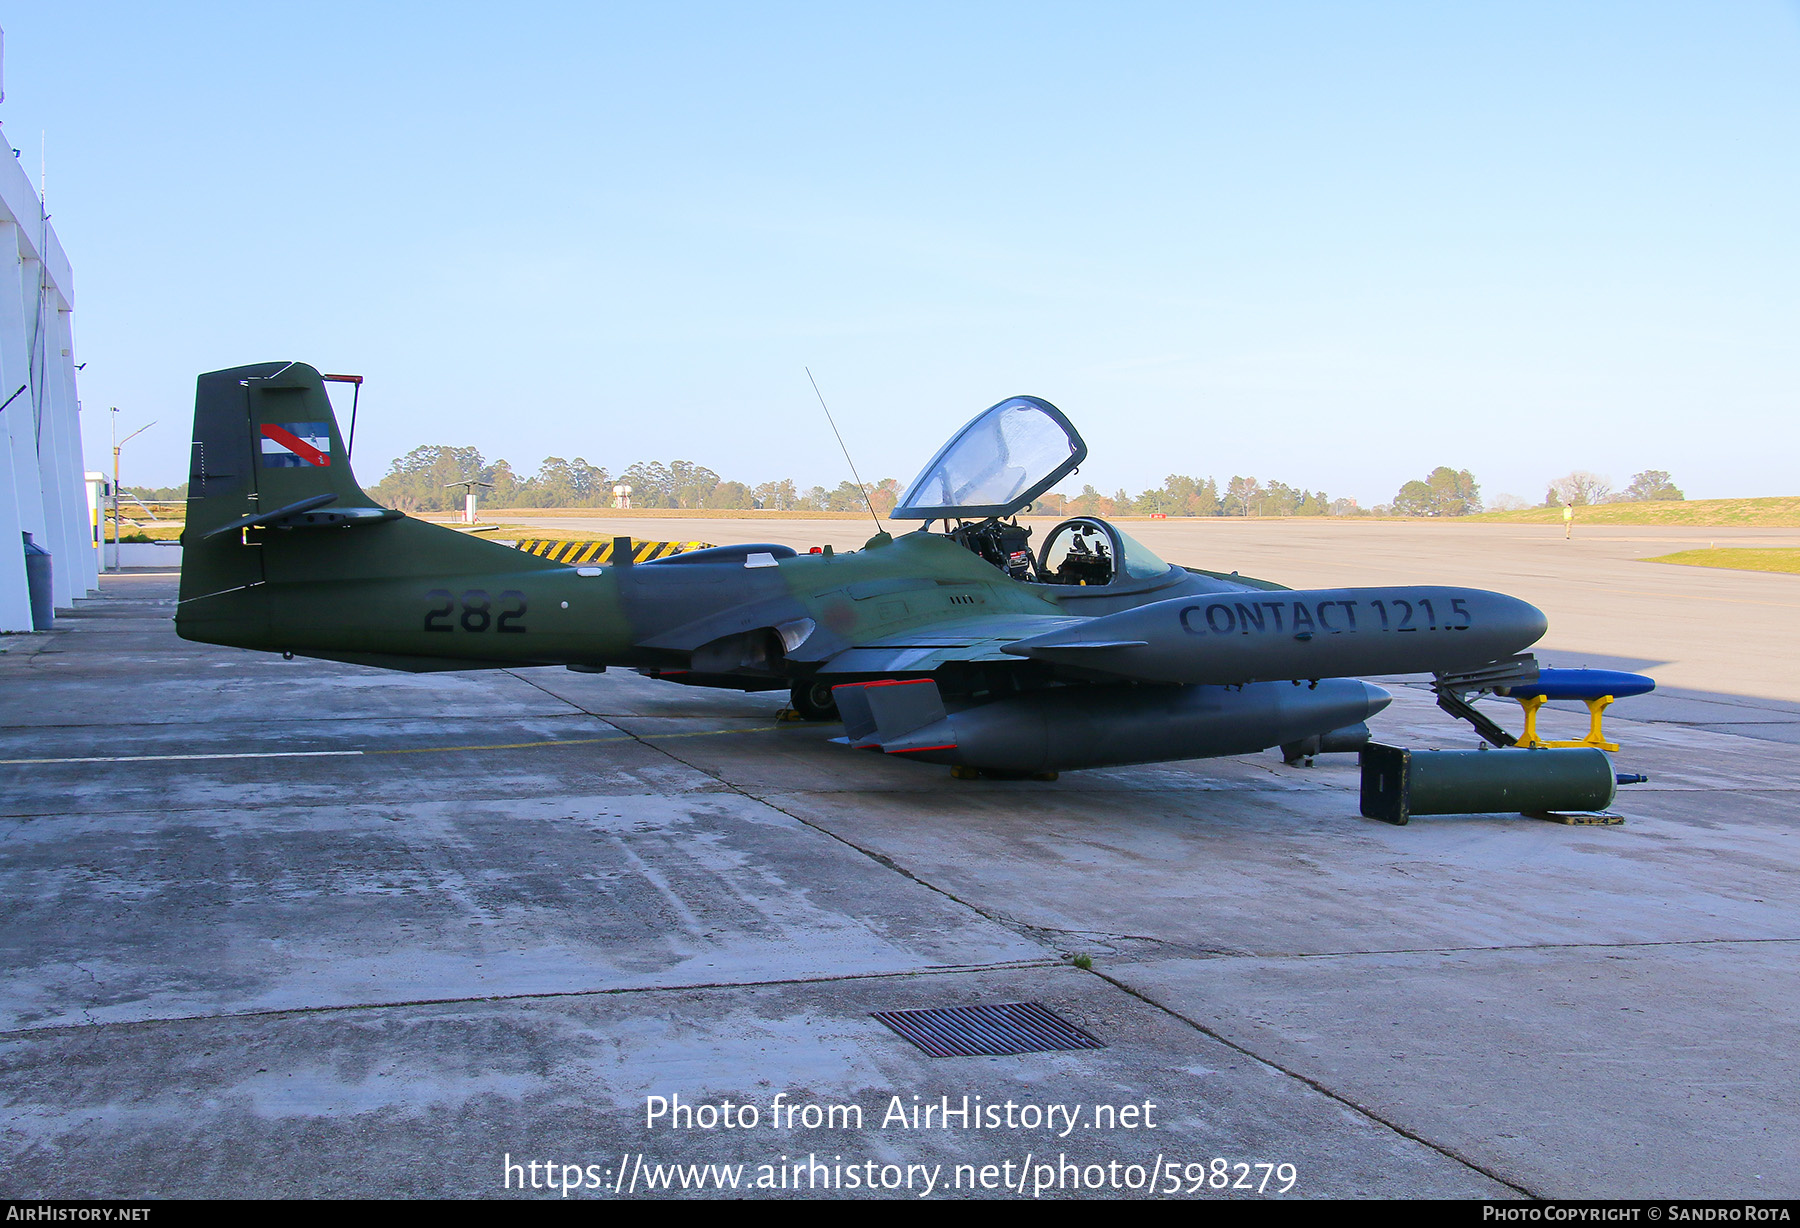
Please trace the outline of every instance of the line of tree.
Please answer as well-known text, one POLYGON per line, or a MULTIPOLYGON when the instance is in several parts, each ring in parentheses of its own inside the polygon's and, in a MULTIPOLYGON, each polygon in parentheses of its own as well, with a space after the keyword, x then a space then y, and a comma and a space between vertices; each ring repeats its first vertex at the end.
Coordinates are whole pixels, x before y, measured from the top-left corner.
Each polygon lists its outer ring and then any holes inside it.
POLYGON ((132 496, 147 502, 164 502, 185 500, 187 496, 188 484, 184 481, 174 486, 166 487, 133 486, 123 485, 119 488, 123 495, 132 496))
MULTIPOLYGON (((636 462, 616 475, 583 459, 545 458, 534 473, 521 477, 505 459, 488 462, 476 448, 423 445, 397 459, 370 494, 386 505, 417 512, 444 511, 461 507, 463 481, 483 482, 482 503, 499 508, 612 507, 614 485, 629 485, 634 507, 723 510, 828 511, 854 515, 864 511, 863 495, 853 482, 801 488, 789 478, 752 485, 725 479, 707 467, 688 461, 636 462)), ((1040 495, 1032 510, 1045 515, 1161 515, 1170 517, 1417 516, 1461 516, 1484 510, 1479 486, 1470 471, 1441 466, 1401 487, 1391 504, 1362 508, 1356 500, 1234 474, 1221 488, 1216 479, 1170 474, 1161 486, 1132 495, 1122 488, 1107 496, 1088 484, 1076 495, 1040 495)), ((1666 471, 1649 470, 1636 474, 1625 491, 1613 492, 1607 479, 1577 470, 1551 483, 1544 505, 1684 499, 1666 471)), ((869 488, 876 512, 885 517, 897 503, 901 484, 886 477, 869 488)), ((185 497, 186 484, 167 488, 126 487, 146 500, 185 497)), ((1495 507, 1523 506, 1525 501, 1502 495, 1495 507)))
MULTIPOLYGON (((640 461, 616 474, 583 458, 546 457, 536 473, 522 478, 507 461, 486 461, 478 449, 424 445, 402 456, 370 493, 376 500, 404 511, 450 511, 464 503, 460 483, 485 483, 481 501, 495 508, 611 508, 614 485, 631 486, 633 508, 701 508, 718 511, 840 511, 852 516, 865 509, 855 482, 801 489, 791 478, 753 485, 726 480, 694 461, 640 461)), ((1047 515, 1164 515, 1171 517, 1320 517, 1324 515, 1369 515, 1350 499, 1329 500, 1326 492, 1232 476, 1221 493, 1216 479, 1170 474, 1157 489, 1132 495, 1124 490, 1105 495, 1086 485, 1078 495, 1041 495, 1034 510, 1047 515)), ((900 482, 886 476, 868 489, 878 515, 887 515, 900 499, 900 482)))
MULTIPOLYGON (((1675 486, 1668 471, 1648 470, 1635 474, 1626 490, 1613 492, 1609 479, 1578 469, 1550 483, 1542 506, 1557 507, 1607 503, 1684 500, 1684 493, 1675 486)), ((1401 488, 1391 506, 1377 506, 1375 513, 1408 516, 1461 516, 1484 510, 1479 489, 1470 472, 1438 467, 1424 479, 1408 482, 1401 488)), ((1494 510, 1514 510, 1529 507, 1528 502, 1515 496, 1503 495, 1494 501, 1494 510)))
MULTIPOLYGON (((478 449, 425 445, 394 461, 389 473, 370 492, 380 502, 409 511, 443 511, 461 507, 462 491, 456 484, 471 481, 486 483, 481 502, 494 507, 532 508, 613 506, 615 485, 630 485, 633 507, 723 510, 802 510, 856 513, 864 511, 863 496, 854 483, 844 480, 834 490, 819 486, 803 489, 789 478, 753 485, 724 479, 708 468, 688 461, 637 462, 616 475, 581 458, 547 457, 533 475, 521 477, 506 460, 485 461, 478 449)), ((1052 515, 1131 515, 1272 517, 1368 514, 1350 500, 1331 501, 1325 493, 1245 476, 1232 476, 1222 491, 1215 479, 1170 474, 1162 486, 1134 496, 1122 489, 1109 496, 1088 485, 1077 495, 1046 494, 1037 500, 1034 511, 1052 515)), ((901 492, 898 480, 884 477, 868 493, 878 515, 891 512, 901 492)))
MULTIPOLYGON (((789 478, 753 486, 725 479, 709 468, 685 460, 634 463, 616 475, 581 458, 547 457, 533 474, 521 477, 505 459, 487 462, 477 449, 424 445, 395 460, 386 476, 370 492, 379 502, 408 511, 443 511, 462 506, 463 491, 457 484, 472 481, 486 484, 481 501, 491 506, 522 508, 580 508, 613 506, 615 485, 628 485, 633 507, 724 510, 805 510, 862 512, 864 498, 854 483, 845 480, 835 490, 818 486, 802 490, 789 478)), ((889 512, 898 501, 899 481, 888 477, 870 487, 870 498, 879 514, 889 512)))
POLYGON ((1659 501, 1685 501, 1685 495, 1673 482, 1669 471, 1649 470, 1635 474, 1625 490, 1614 492, 1608 479, 1590 472, 1578 470, 1550 482, 1543 507, 1576 506, 1606 503, 1659 501))
POLYGON ((1381 513, 1405 516, 1462 516, 1481 512, 1483 508, 1479 487, 1469 470, 1453 470, 1446 466, 1438 466, 1422 480, 1409 481, 1401 487, 1390 507, 1376 509, 1381 513))
POLYGON ((1365 514, 1352 499, 1331 500, 1323 490, 1315 492, 1276 481, 1262 481, 1253 476, 1232 476, 1221 491, 1216 479, 1174 474, 1167 476, 1162 487, 1143 491, 1135 497, 1122 488, 1108 497, 1089 484, 1074 496, 1051 493, 1039 497, 1033 510, 1048 515, 1116 516, 1121 515, 1159 515, 1171 517, 1272 517, 1365 514))

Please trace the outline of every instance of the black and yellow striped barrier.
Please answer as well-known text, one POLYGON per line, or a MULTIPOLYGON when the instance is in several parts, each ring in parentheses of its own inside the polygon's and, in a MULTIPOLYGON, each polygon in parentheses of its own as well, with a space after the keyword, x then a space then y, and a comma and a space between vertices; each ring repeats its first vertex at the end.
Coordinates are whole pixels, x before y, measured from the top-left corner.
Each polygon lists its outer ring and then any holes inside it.
MULTIPOLYGON (((612 563, 614 539, 596 541, 583 541, 552 539, 528 539, 517 542, 517 549, 558 562, 573 565, 612 563)), ((690 551, 709 548, 711 544, 697 541, 665 542, 632 540, 631 549, 633 563, 643 563, 690 551)))

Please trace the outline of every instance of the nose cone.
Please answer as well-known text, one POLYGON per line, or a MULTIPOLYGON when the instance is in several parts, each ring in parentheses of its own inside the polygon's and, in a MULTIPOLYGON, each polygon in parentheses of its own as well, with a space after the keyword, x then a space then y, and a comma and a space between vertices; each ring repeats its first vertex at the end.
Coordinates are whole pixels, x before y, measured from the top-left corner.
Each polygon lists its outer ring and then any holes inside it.
POLYGON ((1504 626, 1509 640, 1516 638, 1516 646, 1510 651, 1519 651, 1538 641, 1548 631, 1547 617, 1537 607, 1516 598, 1507 597, 1501 612, 1504 626))
POLYGON ((1364 719, 1374 715, 1385 709, 1392 701, 1392 695, 1381 687, 1365 682, 1361 682, 1367 707, 1364 715, 1364 719))

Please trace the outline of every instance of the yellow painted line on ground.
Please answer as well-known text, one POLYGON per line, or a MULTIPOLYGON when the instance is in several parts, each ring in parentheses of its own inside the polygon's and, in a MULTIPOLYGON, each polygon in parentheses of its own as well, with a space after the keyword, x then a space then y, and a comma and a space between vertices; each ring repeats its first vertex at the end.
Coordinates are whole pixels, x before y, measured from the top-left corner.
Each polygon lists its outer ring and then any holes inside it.
POLYGON ((773 732, 781 732, 791 727, 789 724, 734 730, 716 730, 661 734, 657 733, 648 733, 632 735, 641 739, 683 738, 690 737, 773 732))

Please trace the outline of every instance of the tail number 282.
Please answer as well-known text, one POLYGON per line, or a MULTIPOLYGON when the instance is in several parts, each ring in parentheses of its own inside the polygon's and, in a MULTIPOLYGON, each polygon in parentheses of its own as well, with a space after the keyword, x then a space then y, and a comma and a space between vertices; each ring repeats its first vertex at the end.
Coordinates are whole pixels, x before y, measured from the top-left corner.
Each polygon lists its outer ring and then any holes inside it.
POLYGON ((464 631, 475 632, 524 633, 527 629, 522 622, 527 610, 525 594, 517 590, 508 590, 500 593, 497 599, 491 599, 485 590, 468 590, 457 597, 448 590, 438 589, 425 594, 427 600, 442 603, 425 612, 423 629, 428 632, 451 632, 459 626, 464 631), (495 609, 496 600, 502 608, 495 609), (456 613, 460 605, 460 618, 456 613))

